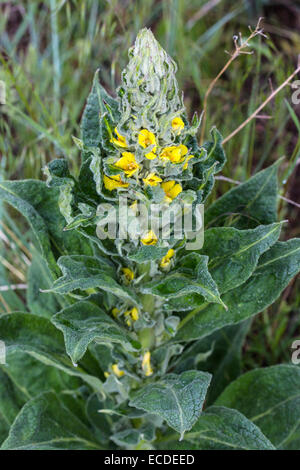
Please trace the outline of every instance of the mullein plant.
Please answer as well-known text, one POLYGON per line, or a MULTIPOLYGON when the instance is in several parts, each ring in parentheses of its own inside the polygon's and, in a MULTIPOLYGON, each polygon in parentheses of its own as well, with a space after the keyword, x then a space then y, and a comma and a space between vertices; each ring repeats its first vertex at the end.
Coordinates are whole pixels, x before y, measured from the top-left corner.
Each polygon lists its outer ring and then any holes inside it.
POLYGON ((299 449, 299 406, 300 368, 292 363, 254 370, 241 375, 241 350, 253 316, 272 304, 300 269, 300 239, 278 242, 282 223, 277 221, 277 176, 279 161, 226 193, 209 206, 206 202, 214 183, 214 175, 226 164, 221 135, 214 127, 208 141, 201 146, 197 144, 198 116, 189 123, 175 77, 176 65, 146 28, 137 37, 115 99, 102 88, 97 71, 83 115, 81 139, 73 137, 82 154, 82 166, 76 178, 69 172, 67 159, 52 160, 46 169, 47 181, 7 181, 0 184, 0 197, 21 212, 28 220, 36 239, 32 246, 33 260, 28 272, 27 311, 4 314, 0 317, 0 338, 6 345, 6 365, 0 366, 0 438, 5 449, 299 449), (196 207, 205 206, 204 245, 192 249, 186 233, 176 237, 175 218, 183 216, 188 206, 194 224, 200 218, 196 207), (143 224, 141 205, 149 212, 154 203, 159 206, 159 214, 154 215, 155 228, 143 224), (112 214, 118 215, 115 236, 107 236, 106 223, 113 225, 112 214), (130 222, 127 237, 120 237, 119 226, 123 218, 130 222), (162 236, 162 227, 172 211, 173 215, 166 236, 162 236), (121 211, 122 200, 126 200, 126 214, 121 211))

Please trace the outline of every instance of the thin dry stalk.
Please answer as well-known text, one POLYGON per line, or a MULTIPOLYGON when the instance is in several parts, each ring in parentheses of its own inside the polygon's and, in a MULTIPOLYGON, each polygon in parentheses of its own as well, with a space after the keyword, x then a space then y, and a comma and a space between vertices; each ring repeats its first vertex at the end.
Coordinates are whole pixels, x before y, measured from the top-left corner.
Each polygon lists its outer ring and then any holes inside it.
POLYGON ((26 281, 26 278, 23 273, 16 268, 9 262, 6 260, 1 256, 0 257, 0 263, 2 263, 9 271, 23 282, 26 281))
POLYGON ((11 313, 11 310, 9 306, 1 294, 0 295, 0 301, 3 305, 5 309, 6 313, 11 313))
POLYGON ((269 97, 247 118, 243 123, 228 136, 223 140, 223 145, 227 142, 234 136, 244 128, 252 119, 256 118, 259 113, 277 94, 300 72, 300 64, 295 70, 277 89, 273 91, 269 97))
POLYGON ((187 28, 188 30, 192 29, 196 22, 200 20, 202 18, 220 3, 223 0, 210 0, 200 8, 190 19, 187 23, 187 28))
POLYGON ((13 240, 16 244, 26 255, 29 260, 33 259, 32 258, 32 256, 30 252, 24 245, 10 228, 2 221, 0 221, 0 223, 3 227, 5 231, 13 240))
POLYGON ((250 34, 251 33, 247 39, 243 40, 241 36, 241 33, 233 38, 235 49, 233 53, 229 53, 231 57, 211 83, 206 92, 204 98, 203 104, 202 125, 201 135, 200 142, 202 144, 204 139, 206 124, 207 104, 209 96, 216 84, 220 78, 225 72, 234 60, 239 56, 243 54, 249 55, 253 53, 253 51, 244 50, 250 47, 249 42, 251 40, 255 37, 259 35, 260 36, 266 37, 263 32, 260 26, 263 18, 259 18, 258 22, 254 31, 249 25, 250 34))

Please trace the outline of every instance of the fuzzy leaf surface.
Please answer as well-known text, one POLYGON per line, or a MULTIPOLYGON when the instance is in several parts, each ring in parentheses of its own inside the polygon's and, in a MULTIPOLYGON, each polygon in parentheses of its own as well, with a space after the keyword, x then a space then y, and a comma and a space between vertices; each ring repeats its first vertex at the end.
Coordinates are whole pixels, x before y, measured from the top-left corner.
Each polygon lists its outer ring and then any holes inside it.
POLYGON ((201 413, 206 394, 211 378, 210 374, 198 371, 186 371, 179 375, 173 374, 169 374, 162 378, 157 382, 146 385, 134 394, 129 404, 139 409, 142 409, 150 413, 155 414, 166 420, 169 426, 176 430, 182 437, 187 430, 191 429, 201 413))

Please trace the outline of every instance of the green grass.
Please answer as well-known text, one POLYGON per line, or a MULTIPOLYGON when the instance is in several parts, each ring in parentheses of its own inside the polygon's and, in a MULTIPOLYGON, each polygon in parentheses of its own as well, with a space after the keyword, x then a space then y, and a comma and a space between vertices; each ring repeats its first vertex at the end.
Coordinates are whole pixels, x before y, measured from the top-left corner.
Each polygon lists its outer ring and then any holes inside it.
MULTIPOLYGON (((269 1, 193 0, 138 1, 104 0, 50 0, 46 1, 0 2, 0 79, 6 83, 7 104, 0 108, 0 129, 1 177, 16 179, 21 178, 41 178, 43 165, 57 156, 67 156, 75 172, 79 167, 79 155, 71 137, 80 135, 80 118, 95 70, 100 66, 103 85, 110 91, 119 84, 121 71, 127 62, 127 49, 133 42, 138 30, 145 26, 150 27, 162 44, 178 63, 178 81, 185 94, 185 103, 190 117, 196 111, 201 112, 204 95, 210 83, 229 58, 225 51, 233 50, 233 36, 240 32, 244 38, 248 35, 248 23, 254 28, 260 15, 265 15, 266 30, 271 32, 268 39, 256 37, 251 44, 252 55, 243 55, 236 59, 217 84, 209 98, 206 130, 215 125, 225 137, 241 124, 295 68, 300 41, 300 34, 288 24, 281 24, 279 15, 271 9, 269 1)), ((300 126, 296 111, 291 102, 291 89, 287 86, 262 112, 263 116, 254 120, 224 146, 229 160, 222 175, 236 181, 243 181, 256 171, 285 156, 281 174, 282 185, 281 195, 290 199, 297 198, 295 169, 300 153, 300 126)), ((300 304, 299 281, 295 281, 281 301, 255 319, 244 352, 245 368, 289 360, 292 339, 300 335, 299 318, 300 304)), ((280 200, 280 217, 291 221, 285 228, 284 237, 300 236, 299 208, 280 200)), ((25 274, 24 250, 18 247, 15 254, 10 244, 3 242, 7 259, 25 274)), ((13 293, 2 293, 2 310, 14 309, 19 300, 24 303, 24 292, 18 291, 18 297, 13 293)), ((24 246, 28 246, 28 236, 2 208, 6 223, 24 246)), ((213 191, 212 199, 233 185, 228 181, 218 180, 213 191)), ((3 268, 3 282, 16 284, 20 281, 12 271, 3 268)))

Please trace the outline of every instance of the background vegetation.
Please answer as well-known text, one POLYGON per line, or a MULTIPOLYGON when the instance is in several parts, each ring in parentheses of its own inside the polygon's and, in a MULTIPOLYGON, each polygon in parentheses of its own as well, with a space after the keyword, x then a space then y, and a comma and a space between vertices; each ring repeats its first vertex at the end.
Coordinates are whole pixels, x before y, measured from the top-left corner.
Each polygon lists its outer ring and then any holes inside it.
MULTIPOLYGON (((42 167, 50 160, 64 155, 71 161, 75 173, 79 166, 78 152, 71 136, 80 137, 79 122, 95 70, 100 66, 103 85, 110 91, 120 82, 120 72, 127 62, 127 49, 132 44, 139 29, 146 26, 151 28, 162 45, 179 64, 178 82, 185 95, 185 102, 190 118, 194 111, 202 112, 205 91, 229 58, 226 52, 234 49, 233 39, 235 35, 249 36, 248 24, 255 26, 259 17, 264 16, 264 29, 269 38, 257 37, 250 43, 253 54, 242 55, 235 60, 217 83, 208 101, 206 130, 215 124, 225 138, 240 125, 287 77, 296 68, 300 46, 300 2, 290 0, 136 0, 63 0, 4 2, 0 0, 0 79, 6 83, 6 105, 0 105, 0 170, 2 179, 42 178, 42 167)), ((213 198, 257 171, 284 156, 281 168, 281 197, 279 202, 280 218, 289 220, 285 227, 286 238, 300 236, 299 212, 300 176, 300 107, 292 104, 291 97, 293 91, 288 85, 267 105, 258 118, 254 119, 238 134, 225 144, 228 161, 222 176, 214 187, 213 198)), ((243 370, 290 361, 292 341, 300 338, 300 303, 299 280, 295 279, 286 290, 281 299, 255 319, 247 339, 243 356, 243 370)), ((30 231, 13 211, 1 206, 0 237, 0 313, 26 309, 26 270, 31 261, 33 250, 30 231)))

